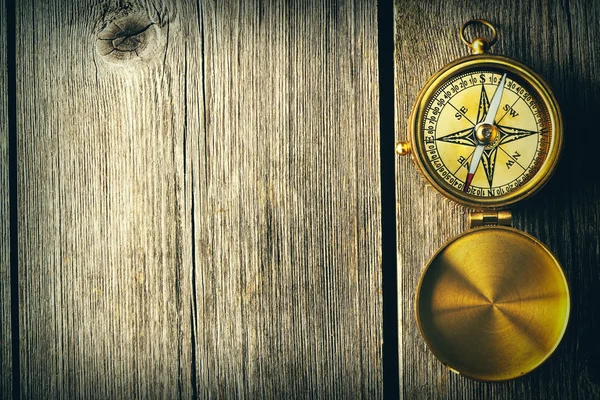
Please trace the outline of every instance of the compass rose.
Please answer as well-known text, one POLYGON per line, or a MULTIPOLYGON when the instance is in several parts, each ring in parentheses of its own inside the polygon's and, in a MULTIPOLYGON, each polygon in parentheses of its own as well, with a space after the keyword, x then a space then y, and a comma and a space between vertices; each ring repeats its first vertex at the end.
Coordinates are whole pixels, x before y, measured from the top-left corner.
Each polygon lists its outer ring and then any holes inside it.
POLYGON ((480 161, 487 179, 490 188, 492 188, 497 154, 500 149, 507 157, 522 168, 517 159, 506 151, 502 146, 508 143, 541 133, 540 132, 508 126, 500 124, 511 108, 505 111, 503 115, 496 119, 506 80, 506 74, 504 74, 497 87, 490 103, 483 81, 481 85, 476 122, 467 119, 469 127, 435 139, 435 140, 456 145, 473 147, 474 149, 458 168, 468 167, 468 172, 463 191, 467 193, 480 161))

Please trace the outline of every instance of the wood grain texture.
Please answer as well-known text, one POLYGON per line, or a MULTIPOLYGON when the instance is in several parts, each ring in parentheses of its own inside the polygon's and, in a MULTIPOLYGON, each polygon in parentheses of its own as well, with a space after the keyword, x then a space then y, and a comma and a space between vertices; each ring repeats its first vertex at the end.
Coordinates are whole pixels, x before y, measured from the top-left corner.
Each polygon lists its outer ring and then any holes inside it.
POLYGON ((467 4, 459 1, 438 1, 426 2, 397 0, 395 4, 396 63, 395 67, 397 139, 406 139, 406 124, 412 103, 426 79, 449 62, 469 52, 457 37, 459 27, 468 19, 483 18, 490 20, 499 28, 499 42, 492 48, 492 53, 505 55, 521 61, 540 73, 552 87, 561 105, 565 124, 565 146, 561 162, 552 180, 541 192, 513 209, 514 226, 539 238, 557 255, 569 280, 572 297, 572 314, 567 333, 555 355, 539 369, 519 380, 498 384, 478 383, 451 373, 428 351, 418 331, 414 317, 413 303, 417 282, 426 263, 443 242, 466 229, 466 213, 460 206, 450 204, 425 186, 408 157, 397 162, 399 301, 401 346, 399 379, 403 398, 525 399, 530 398, 561 399, 600 399, 600 278, 598 267, 600 263, 600 229, 598 222, 600 207, 599 158, 595 155, 598 145, 596 130, 589 128, 589 122, 600 107, 600 45, 596 39, 600 34, 600 4, 583 1, 535 1, 525 2, 497 1, 492 8, 480 3, 467 4))
POLYGON ((12 336, 11 311, 10 234, 10 213, 9 190, 8 111, 7 58, 7 32, 5 28, 7 17, 4 1, 0 5, 0 55, 0 398, 5 399, 12 398, 12 336))
MULTIPOLYGON (((382 396, 381 348, 382 344, 381 295, 378 93, 376 7, 358 2, 317 2, 229 3, 202 2, 200 19, 204 42, 205 93, 191 92, 189 132, 202 132, 189 138, 190 160, 189 171, 193 208, 195 254, 194 303, 198 394, 205 396, 264 398, 320 396, 341 398, 358 397, 378 398, 382 396)), ((199 64, 190 64, 190 70, 198 68, 199 64)))
POLYGON ((19 154, 19 263, 21 380, 23 397, 138 398, 142 397, 275 398, 285 396, 382 397, 381 348, 382 344, 377 43, 376 7, 348 2, 293 4, 203 1, 198 3, 90 2, 40 4, 31 0, 17 4, 17 67, 19 154))
POLYGON ((185 85, 185 56, 187 47, 200 48, 197 43, 186 43, 187 17, 196 9, 179 2, 170 2, 168 7, 147 3, 47 2, 22 1, 17 4, 17 75, 19 155, 19 275, 21 380, 23 398, 169 398, 192 397, 190 307, 190 224, 186 216, 184 187, 185 85), (140 56, 124 62, 116 52, 107 58, 96 51, 99 39, 104 41, 112 20, 131 17, 120 21, 125 31, 137 32, 137 20, 145 18, 151 22, 155 41, 140 56))

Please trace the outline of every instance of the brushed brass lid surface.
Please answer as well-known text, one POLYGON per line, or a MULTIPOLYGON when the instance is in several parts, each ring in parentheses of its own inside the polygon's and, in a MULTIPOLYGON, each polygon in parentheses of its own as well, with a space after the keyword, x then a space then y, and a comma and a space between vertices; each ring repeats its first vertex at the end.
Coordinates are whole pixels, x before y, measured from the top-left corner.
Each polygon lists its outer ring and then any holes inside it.
POLYGON ((417 322, 422 334, 430 349, 439 360, 458 373, 481 381, 502 381, 516 378, 533 370, 547 359, 557 347, 566 329, 570 310, 570 300, 567 282, 559 263, 549 250, 538 240, 514 228, 496 226, 472 229, 456 237, 440 249, 430 262, 422 276, 417 290, 416 305, 417 322))

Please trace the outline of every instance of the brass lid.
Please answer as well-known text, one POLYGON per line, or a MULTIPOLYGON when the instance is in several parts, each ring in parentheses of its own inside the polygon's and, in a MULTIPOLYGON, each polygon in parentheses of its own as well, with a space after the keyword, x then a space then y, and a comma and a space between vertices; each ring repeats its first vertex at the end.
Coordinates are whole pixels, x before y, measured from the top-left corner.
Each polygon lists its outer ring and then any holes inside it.
POLYGON ((436 357, 454 371, 473 379, 484 381, 500 381, 513 379, 532 371, 546 360, 559 345, 567 326, 570 309, 569 291, 566 279, 558 261, 544 245, 533 237, 513 228, 500 226, 472 229, 454 238, 440 249, 429 263, 420 280, 415 303, 417 322, 427 344, 436 357))

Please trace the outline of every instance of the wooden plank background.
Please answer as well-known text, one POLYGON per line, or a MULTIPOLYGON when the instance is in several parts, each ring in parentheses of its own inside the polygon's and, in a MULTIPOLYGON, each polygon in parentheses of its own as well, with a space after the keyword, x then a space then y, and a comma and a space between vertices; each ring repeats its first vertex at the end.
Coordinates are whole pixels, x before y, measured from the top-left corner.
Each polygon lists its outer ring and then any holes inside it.
POLYGON ((381 398, 382 394, 381 234, 376 6, 359 2, 185 2, 42 2, 28 0, 16 3, 19 248, 20 371, 21 393, 24 398, 55 397, 110 398, 166 397, 239 398, 298 396, 381 398))
MULTIPOLYGON (((167 397, 174 398, 383 397, 380 160, 380 145, 377 5, 359 1, 260 2, 178 1, 43 2, 28 0, 16 4, 19 247, 20 381, 23 398, 52 397, 113 398, 167 397)), ((514 208, 514 225, 543 240, 561 260, 571 286, 573 306, 570 328, 557 353, 542 367, 520 380, 492 385, 474 382, 451 373, 429 353, 416 328, 413 311, 414 290, 424 264, 443 242, 466 229, 466 213, 425 187, 408 158, 398 159, 396 173, 397 203, 400 393, 403 398, 600 398, 600 262, 600 179, 593 117, 600 106, 600 6, 583 0, 517 2, 502 0, 489 6, 450 1, 395 0, 395 50, 396 138, 404 140, 407 116, 418 91, 427 78, 445 64, 468 53, 456 34, 465 20, 483 16, 499 26, 500 41, 492 51, 518 59, 541 73, 554 89, 563 110, 566 146, 558 171, 543 192, 514 208)), ((2 193, 0 269, 2 397, 10 397, 10 275, 8 245, 8 194, 2 193)), ((6 130, 6 39, 0 32, 0 131, 6 130)), ((8 188, 6 136, 0 136, 0 189, 8 188)))
POLYGON ((513 207, 514 226, 536 236, 549 246, 561 262, 569 281, 572 295, 572 310, 569 328, 556 354, 538 370, 518 380, 494 385, 475 382, 449 372, 428 350, 418 331, 414 317, 413 304, 416 286, 422 270, 431 255, 447 240, 466 229, 466 214, 463 208, 443 200, 422 182, 409 158, 399 158, 397 165, 397 202, 400 347, 400 391, 404 398, 518 399, 599 399, 600 393, 600 276, 598 267, 600 263, 600 186, 597 130, 592 123, 600 106, 600 3, 588 1, 495 1, 491 7, 488 3, 467 3, 460 1, 428 1, 396 0, 395 5, 395 67, 397 140, 405 140, 408 116, 419 89, 431 75, 449 62, 469 52, 457 36, 460 25, 471 18, 486 18, 499 27, 499 41, 492 49, 492 53, 506 55, 529 65, 544 76, 553 89, 561 106, 565 124, 565 148, 559 168, 548 185, 533 198, 513 207))
POLYGON ((9 189, 8 112, 7 41, 6 19, 7 15, 4 1, 0 5, 0 142, 0 393, 8 398, 12 396, 12 340, 11 307, 10 240, 10 214, 9 189))

